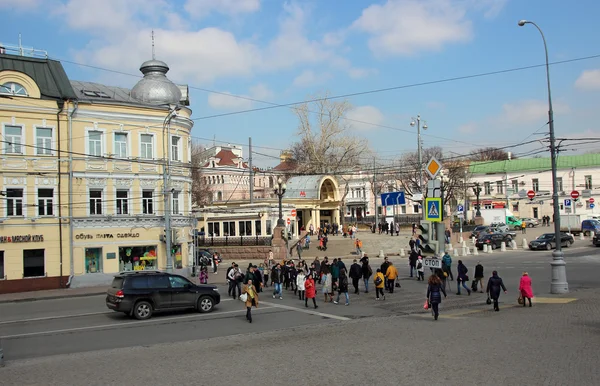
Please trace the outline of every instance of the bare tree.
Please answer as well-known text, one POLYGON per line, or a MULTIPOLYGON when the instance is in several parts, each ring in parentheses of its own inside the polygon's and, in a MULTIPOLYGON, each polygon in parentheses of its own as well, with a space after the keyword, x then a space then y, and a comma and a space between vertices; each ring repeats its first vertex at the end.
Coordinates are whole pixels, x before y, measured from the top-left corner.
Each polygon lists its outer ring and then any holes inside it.
MULTIPOLYGON (((509 154, 505 150, 494 147, 485 147, 474 150, 470 152, 470 159, 474 161, 492 161, 509 160, 509 154)), ((513 156, 512 158, 517 158, 513 156)))
POLYGON ((192 143, 191 153, 192 181, 192 201, 193 205, 200 207, 208 205, 212 202, 213 195, 209 185, 208 185, 203 177, 203 173, 202 171, 205 161, 202 157, 202 153, 206 150, 204 146, 199 143, 192 143))

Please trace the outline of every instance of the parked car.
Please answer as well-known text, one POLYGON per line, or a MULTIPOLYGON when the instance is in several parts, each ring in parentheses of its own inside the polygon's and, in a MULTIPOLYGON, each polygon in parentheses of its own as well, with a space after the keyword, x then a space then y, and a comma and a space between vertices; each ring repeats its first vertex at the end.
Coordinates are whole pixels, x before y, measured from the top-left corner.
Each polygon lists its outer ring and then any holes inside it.
POLYGON ((539 220, 534 218, 522 218, 521 220, 526 223, 526 225, 528 228, 532 228, 538 226, 539 226, 539 220))
POLYGON ((494 232, 509 232, 510 230, 509 226, 508 226, 504 223, 492 223, 491 225, 490 223, 490 228, 492 228, 494 232))
POLYGON ((484 245, 491 246, 492 249, 500 248, 502 242, 505 242, 505 245, 507 245, 514 239, 509 233, 493 232, 495 233, 481 234, 474 245, 479 249, 482 250, 484 245))
POLYGON ((476 237, 474 238, 478 238, 481 233, 487 233, 487 231, 489 227, 485 225, 479 225, 474 228, 471 234, 471 238, 476 237))
POLYGON ((122 312, 141 320, 149 319, 154 312, 167 311, 179 309, 194 309, 202 313, 211 312, 220 301, 220 293, 215 285, 197 285, 182 276, 159 271, 134 271, 120 273, 114 277, 111 287, 107 291, 106 304, 108 308, 118 312, 122 312))
POLYGON ((593 240, 593 245, 598 246, 600 246, 600 234, 595 234, 593 240))
MULTIPOLYGON (((529 243, 529 248, 532 250, 540 250, 544 249, 547 250, 551 250, 556 248, 556 241, 554 233, 546 233, 534 240, 529 243)), ((561 238, 561 246, 566 247, 570 247, 574 243, 574 239, 572 235, 566 233, 560 232, 561 238)))

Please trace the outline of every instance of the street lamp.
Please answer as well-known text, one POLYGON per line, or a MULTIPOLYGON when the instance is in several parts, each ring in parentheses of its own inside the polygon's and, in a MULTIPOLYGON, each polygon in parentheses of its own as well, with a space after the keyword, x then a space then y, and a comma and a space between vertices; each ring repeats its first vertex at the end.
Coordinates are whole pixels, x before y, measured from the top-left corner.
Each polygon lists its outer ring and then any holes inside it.
POLYGON ((557 170, 555 135, 552 104, 549 68, 548 51, 545 37, 541 29, 535 22, 524 20, 520 20, 517 25, 522 26, 526 24, 530 24, 537 28, 541 35, 543 41, 545 53, 548 100, 549 131, 551 159, 552 179, 553 191, 552 195, 553 199, 553 216, 556 244, 556 250, 552 253, 553 259, 551 263, 552 268, 551 293, 556 294, 561 294, 568 293, 568 285, 566 273, 566 267, 560 241, 561 237, 560 230, 560 217, 558 197, 557 170))
MULTIPOLYGON (((418 152, 419 174, 419 181, 418 185, 419 187, 420 193, 423 193, 422 185, 423 181, 423 170, 422 157, 421 134, 421 118, 418 114, 417 117, 412 119, 410 125, 411 127, 417 126, 418 142, 418 152)), ((422 125, 423 130, 427 130, 428 127, 425 121, 423 121, 423 127, 422 125)))
POLYGON ((170 162, 171 158, 170 127, 172 119, 176 117, 178 112, 181 108, 178 106, 170 106, 168 115, 165 118, 163 122, 163 186, 164 208, 165 232, 166 268, 168 272, 173 270, 172 238, 171 225, 171 217, 170 194, 172 193, 172 189, 170 189, 170 162))
POLYGON ((285 227, 285 223, 283 219, 282 200, 282 198, 285 193, 286 189, 286 185, 282 180, 281 178, 278 178, 277 182, 277 186, 274 190, 274 193, 278 196, 279 210, 279 215, 277 223, 277 227, 285 227))
POLYGON ((481 217, 480 206, 480 200, 481 188, 479 182, 477 182, 476 184, 475 182, 475 187, 473 187, 473 191, 476 196, 476 213, 475 217, 481 217))

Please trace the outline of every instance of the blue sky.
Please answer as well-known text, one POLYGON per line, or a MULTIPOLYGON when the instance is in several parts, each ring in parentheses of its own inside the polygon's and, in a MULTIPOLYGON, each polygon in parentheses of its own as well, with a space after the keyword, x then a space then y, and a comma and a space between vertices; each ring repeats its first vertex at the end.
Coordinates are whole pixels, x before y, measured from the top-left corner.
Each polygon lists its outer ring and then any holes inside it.
MULTIPOLYGON (((546 34, 551 62, 600 55, 599 1, 587 0, 572 2, 557 0, 387 0, 375 1, 343 0, 316 1, 242 0, 0 0, 0 11, 3 16, 0 39, 4 44, 17 44, 20 31, 24 45, 46 50, 52 58, 61 59, 70 78, 131 88, 138 78, 82 66, 87 65, 139 75, 139 64, 151 57, 151 30, 156 32, 156 58, 167 62, 171 69, 169 75, 175 82, 190 84, 193 114, 196 119, 193 137, 244 144, 251 135, 258 152, 273 156, 293 142, 298 122, 292 110, 281 108, 204 119, 210 116, 269 105, 196 89, 202 88, 281 104, 300 101, 325 92, 340 95, 541 64, 545 59, 541 37, 533 26, 517 27, 517 20, 528 19, 537 22, 546 34)), ((355 108, 348 114, 349 134, 363 137, 382 158, 392 159, 416 148, 416 132, 409 125, 412 116, 420 114, 430 127, 423 136, 424 146, 442 146, 446 151, 463 154, 479 146, 506 146, 541 137, 547 132, 547 99, 544 67, 520 71, 368 94, 348 98, 355 108)), ((558 137, 600 137, 600 57, 551 66, 556 133, 558 137)), ((598 143, 571 147, 568 154, 599 149, 598 143)), ((516 154, 525 154, 542 146, 536 144, 512 149, 516 154)), ((262 166, 274 165, 275 159, 255 155, 255 162, 262 166)))

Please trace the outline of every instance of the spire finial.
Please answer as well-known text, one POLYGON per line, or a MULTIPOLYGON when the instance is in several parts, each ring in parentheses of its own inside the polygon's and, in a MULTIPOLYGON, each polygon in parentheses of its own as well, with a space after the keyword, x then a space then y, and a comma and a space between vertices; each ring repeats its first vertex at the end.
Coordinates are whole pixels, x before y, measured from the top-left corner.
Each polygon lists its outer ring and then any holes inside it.
POLYGON ((155 60, 155 43, 154 34, 154 30, 152 30, 152 59, 155 60))

